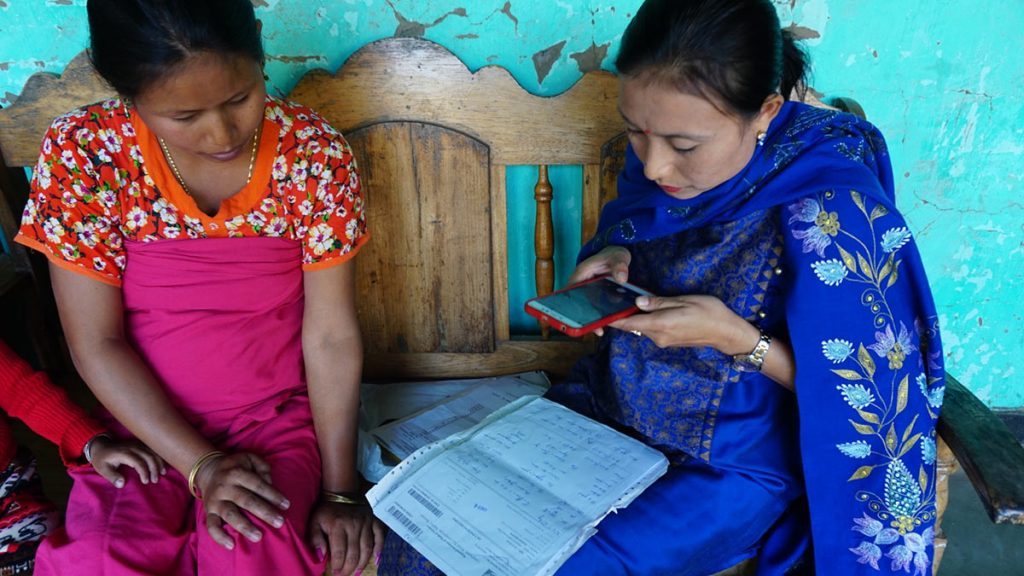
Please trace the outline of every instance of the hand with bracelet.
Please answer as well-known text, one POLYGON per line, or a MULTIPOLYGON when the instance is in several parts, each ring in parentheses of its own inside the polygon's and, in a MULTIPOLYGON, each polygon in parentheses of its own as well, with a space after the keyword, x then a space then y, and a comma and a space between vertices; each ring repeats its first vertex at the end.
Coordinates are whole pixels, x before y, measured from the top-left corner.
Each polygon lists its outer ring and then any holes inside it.
POLYGON ((118 488, 125 486, 125 478, 118 470, 123 465, 133 469, 138 473, 141 484, 155 484, 167 470, 164 461, 138 440, 121 441, 116 440, 106 433, 94 435, 83 447, 83 457, 99 474, 118 488))
POLYGON ((308 533, 311 542, 318 555, 325 556, 331 551, 332 572, 336 574, 350 574, 352 566, 361 567, 366 566, 371 557, 366 552, 371 550, 375 557, 379 556, 383 545, 385 530, 382 524, 374 518, 373 513, 365 497, 357 492, 334 492, 325 490, 321 493, 321 497, 310 518, 308 533), (344 551, 344 555, 336 558, 335 551, 344 551))
POLYGON ((201 502, 205 509, 207 528, 212 539, 229 551, 235 548, 234 540, 224 528, 229 525, 250 541, 259 542, 262 538, 262 531, 247 517, 247 513, 275 528, 279 528, 285 523, 281 512, 289 508, 290 503, 285 496, 272 485, 269 464, 254 454, 241 452, 230 454, 218 451, 211 451, 197 459, 188 476, 190 490, 201 502))

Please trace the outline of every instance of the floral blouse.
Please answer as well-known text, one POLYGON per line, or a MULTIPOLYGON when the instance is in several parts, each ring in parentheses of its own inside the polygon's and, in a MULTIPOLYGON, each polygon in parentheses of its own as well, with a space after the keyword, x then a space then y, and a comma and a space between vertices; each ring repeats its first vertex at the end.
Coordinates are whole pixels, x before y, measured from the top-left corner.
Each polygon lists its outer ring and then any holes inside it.
POLYGON ((290 239, 300 243, 303 270, 316 270, 349 260, 368 238, 359 180, 352 152, 342 136, 308 108, 269 97, 252 179, 242 190, 224 201, 213 217, 203 212, 175 179, 162 154, 156 136, 117 99, 90 105, 55 119, 45 138, 16 241, 46 254, 55 264, 119 287, 126 262, 124 241, 149 242, 189 238, 274 237, 290 239))

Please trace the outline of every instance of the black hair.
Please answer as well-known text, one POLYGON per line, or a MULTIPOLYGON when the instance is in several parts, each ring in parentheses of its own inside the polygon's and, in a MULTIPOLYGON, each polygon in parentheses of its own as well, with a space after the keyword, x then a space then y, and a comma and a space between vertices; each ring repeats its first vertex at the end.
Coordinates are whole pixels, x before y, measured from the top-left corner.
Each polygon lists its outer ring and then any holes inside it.
POLYGON ((799 95, 806 87, 808 58, 789 31, 781 30, 777 13, 771 0, 645 0, 623 35, 616 66, 620 74, 669 82, 683 91, 702 95, 740 116, 751 117, 757 113, 768 96, 777 92, 787 99, 795 89, 799 95))
POLYGON ((190 56, 200 52, 246 56, 261 64, 265 57, 251 0, 88 0, 87 9, 90 32, 90 57, 96 71, 122 96, 133 98, 190 56))

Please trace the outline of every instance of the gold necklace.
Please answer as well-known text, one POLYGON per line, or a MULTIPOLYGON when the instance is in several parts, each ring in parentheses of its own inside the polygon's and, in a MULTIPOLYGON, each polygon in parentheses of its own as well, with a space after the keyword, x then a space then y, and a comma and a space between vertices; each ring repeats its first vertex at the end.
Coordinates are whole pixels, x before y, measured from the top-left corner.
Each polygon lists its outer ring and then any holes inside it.
MULTIPOLYGON (((163 139, 158 136, 158 142, 167 161, 176 179, 182 188, 187 194, 191 195, 191 192, 183 179, 170 152, 163 139)), ((244 187, 248 185, 251 181, 258 144, 259 137, 261 132, 262 121, 254 132, 252 139, 253 143, 247 172, 247 176, 244 187)))

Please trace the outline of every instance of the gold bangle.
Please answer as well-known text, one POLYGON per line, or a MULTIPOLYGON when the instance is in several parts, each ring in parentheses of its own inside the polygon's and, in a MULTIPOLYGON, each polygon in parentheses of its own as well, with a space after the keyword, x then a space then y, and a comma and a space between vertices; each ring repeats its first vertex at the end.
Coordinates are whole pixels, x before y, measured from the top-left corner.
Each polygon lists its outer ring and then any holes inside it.
POLYGON ((368 505, 368 501, 366 500, 365 496, 353 493, 340 493, 324 490, 322 493, 322 497, 325 501, 338 504, 363 506, 368 505))
POLYGON ((215 459, 225 455, 225 453, 217 450, 213 450, 200 457, 192 467, 188 476, 188 488, 191 495, 197 499, 202 500, 195 483, 198 473, 203 465, 215 459))

